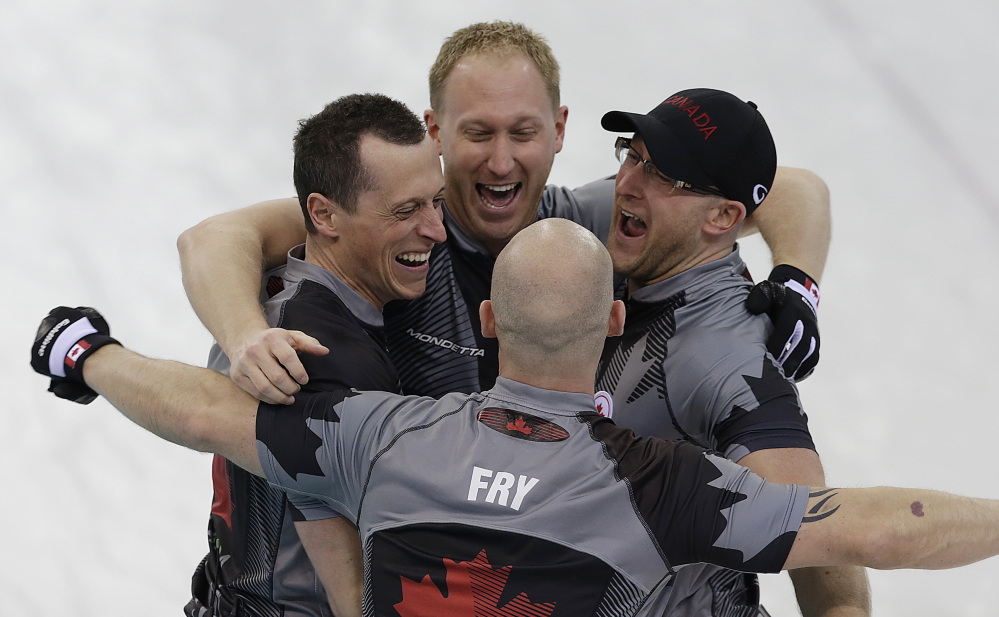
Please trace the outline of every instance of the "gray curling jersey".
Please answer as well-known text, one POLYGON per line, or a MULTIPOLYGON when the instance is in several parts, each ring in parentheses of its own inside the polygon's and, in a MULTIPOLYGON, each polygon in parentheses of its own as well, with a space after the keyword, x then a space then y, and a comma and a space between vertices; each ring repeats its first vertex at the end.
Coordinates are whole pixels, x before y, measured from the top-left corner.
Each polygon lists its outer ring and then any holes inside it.
POLYGON ((494 388, 484 393, 447 395, 439 399, 342 391, 300 396, 291 408, 260 403, 257 421, 258 454, 268 480, 286 490, 308 519, 314 500, 355 520, 362 537, 365 572, 364 615, 381 617, 438 614, 489 614, 571 616, 661 615, 674 573, 686 564, 708 561, 743 570, 773 572, 783 567, 807 504, 808 487, 769 484, 742 467, 688 443, 641 438, 596 413, 592 395, 547 391, 499 377, 494 388))
MULTIPOLYGON (((597 380, 597 397, 601 412, 641 435, 687 440, 736 461, 754 451, 776 448, 814 448, 796 390, 766 349, 766 340, 772 327, 768 316, 751 316, 743 305, 752 285, 746 276, 746 268, 736 249, 731 255, 638 290, 627 301, 627 316, 623 336, 607 340, 597 380)), ((718 617, 755 615, 759 592, 754 578, 704 565, 684 570, 676 579, 670 613, 690 617, 718 617)))

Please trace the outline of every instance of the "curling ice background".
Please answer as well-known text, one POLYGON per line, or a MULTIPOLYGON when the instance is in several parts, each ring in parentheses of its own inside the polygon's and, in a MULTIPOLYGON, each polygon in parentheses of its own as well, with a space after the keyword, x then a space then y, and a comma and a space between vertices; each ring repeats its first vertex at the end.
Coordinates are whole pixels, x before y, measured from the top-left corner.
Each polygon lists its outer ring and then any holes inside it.
MULTIPOLYGON (((568 135, 551 180, 571 187, 614 171, 610 137, 597 124, 606 109, 648 110, 673 90, 705 86, 726 89, 758 103, 776 137, 781 164, 815 169, 833 189, 834 242, 822 284, 822 362, 801 391, 832 486, 903 484, 999 498, 992 447, 999 424, 994 385, 999 337, 996 314, 999 217, 997 82, 999 5, 985 0, 958 0, 946 4, 881 0, 611 3, 589 0, 559 6, 537 1, 469 2, 227 1, 13 0, 0 4, 0 246, 8 294, 0 325, 3 402, 0 417, 0 467, 3 477, 0 614, 21 616, 180 615, 194 567, 205 551, 210 457, 161 442, 138 429, 100 400, 85 409, 53 398, 27 364, 35 324, 53 305, 68 303, 98 306, 127 345, 151 355, 202 364, 211 341, 184 299, 174 243, 178 233, 209 215, 268 198, 292 195, 290 141, 297 122, 339 95, 360 91, 382 91, 422 111, 427 105, 425 75, 444 36, 469 22, 499 18, 521 20, 548 36, 563 67, 563 101, 570 107, 568 135)), ((877 615, 994 615, 999 559, 949 572, 871 573, 877 615)), ((797 615, 787 575, 764 576, 764 602, 775 616, 797 615)), ((769 272, 768 254, 751 242, 747 255, 758 279, 769 272)))

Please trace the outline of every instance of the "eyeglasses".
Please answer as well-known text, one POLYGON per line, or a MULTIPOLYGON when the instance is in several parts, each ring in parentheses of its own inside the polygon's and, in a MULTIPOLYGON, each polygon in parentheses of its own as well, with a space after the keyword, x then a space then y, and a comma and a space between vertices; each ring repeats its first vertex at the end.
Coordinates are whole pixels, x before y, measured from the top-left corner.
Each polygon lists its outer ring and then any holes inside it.
POLYGON ((646 178, 661 186, 669 188, 668 193, 672 193, 673 189, 682 189, 700 195, 724 196, 718 190, 701 187, 673 178, 664 174, 655 166, 653 162, 642 158, 632 148, 632 138, 618 137, 615 143, 615 157, 623 167, 631 168, 644 163, 644 173, 646 178))

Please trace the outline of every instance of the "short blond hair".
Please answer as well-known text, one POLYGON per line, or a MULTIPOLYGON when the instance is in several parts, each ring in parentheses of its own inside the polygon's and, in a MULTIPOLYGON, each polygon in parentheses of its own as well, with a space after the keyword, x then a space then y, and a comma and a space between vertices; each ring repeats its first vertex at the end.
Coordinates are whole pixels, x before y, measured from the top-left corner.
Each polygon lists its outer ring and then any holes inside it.
POLYGON ((459 61, 471 54, 495 54, 501 56, 525 55, 534 63, 541 75, 547 93, 552 103, 553 114, 560 108, 560 68, 546 39, 520 23, 501 21, 474 23, 458 30, 445 40, 429 73, 430 105, 437 113, 441 113, 441 101, 448 78, 459 61))

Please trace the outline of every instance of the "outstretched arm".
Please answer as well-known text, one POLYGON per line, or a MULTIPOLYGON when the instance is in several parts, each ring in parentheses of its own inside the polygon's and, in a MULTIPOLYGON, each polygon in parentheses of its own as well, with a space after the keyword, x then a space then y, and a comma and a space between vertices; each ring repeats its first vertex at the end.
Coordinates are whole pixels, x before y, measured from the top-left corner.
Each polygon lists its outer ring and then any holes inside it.
MULTIPOLYGON (((110 327, 102 315, 92 308, 60 306, 52 310, 41 322, 32 347, 31 366, 35 371, 51 378, 49 390, 58 396, 86 404, 100 393, 127 417, 144 428, 167 440, 196 450, 221 454, 252 473, 263 475, 256 449, 256 418, 258 402, 217 372, 172 361, 150 359, 122 347, 110 334, 110 327)), ((298 332, 296 345, 319 345, 315 339, 298 332)))
POLYGON ((791 569, 807 566, 862 565, 879 569, 941 569, 962 566, 999 554, 999 501, 961 497, 931 490, 880 487, 856 489, 812 489, 804 517, 784 568, 791 569))
MULTIPOLYGON (((126 349, 110 336, 110 329, 105 319, 94 309, 57 307, 43 320, 32 349, 32 368, 52 378, 50 390, 58 396, 86 404, 97 394, 102 395, 133 422, 168 441, 200 451, 218 453, 252 474, 265 475, 257 453, 256 424, 258 402, 219 372, 171 361, 151 359, 126 349)), ((307 552, 312 558, 326 588, 328 600, 336 615, 360 616, 362 579, 360 546, 357 529, 345 518, 333 518, 296 524, 307 552)), ((314 339, 296 333, 294 345, 314 343, 314 339)))
POLYGON ((256 448, 255 422, 258 402, 218 372, 173 361, 150 359, 118 345, 105 345, 88 357, 83 368, 83 378, 89 386, 104 397, 133 422, 168 441, 200 451, 218 453, 255 475, 263 475, 256 448))
POLYGON ((296 199, 280 199, 266 202, 214 216, 183 232, 178 241, 184 288, 195 312, 214 337, 231 361, 230 375, 235 382, 255 397, 271 403, 291 403, 292 397, 309 378, 291 345, 291 338, 286 330, 269 328, 259 302, 262 272, 284 263, 289 249, 305 240, 304 216, 296 199))

